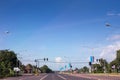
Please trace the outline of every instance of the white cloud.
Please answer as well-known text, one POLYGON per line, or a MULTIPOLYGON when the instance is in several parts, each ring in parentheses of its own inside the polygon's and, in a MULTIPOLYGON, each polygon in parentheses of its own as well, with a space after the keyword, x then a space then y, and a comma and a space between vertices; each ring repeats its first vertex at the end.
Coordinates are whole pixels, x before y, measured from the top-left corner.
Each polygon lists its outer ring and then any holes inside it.
POLYGON ((108 16, 115 16, 117 14, 111 13, 107 13, 108 16))
POLYGON ((62 62, 62 58, 60 57, 56 57, 55 60, 55 62, 62 62))
POLYGON ((107 16, 120 16, 120 13, 115 12, 117 11, 111 11, 113 12, 109 12, 108 11, 107 16))
POLYGON ((112 41, 116 40, 120 40, 120 35, 118 34, 116 35, 114 35, 108 38, 107 39, 107 40, 112 41))
POLYGON ((120 49, 120 42, 116 42, 111 45, 106 46, 102 51, 100 54, 100 57, 106 59, 108 60, 106 61, 111 61, 115 59, 116 57, 116 51, 120 49))

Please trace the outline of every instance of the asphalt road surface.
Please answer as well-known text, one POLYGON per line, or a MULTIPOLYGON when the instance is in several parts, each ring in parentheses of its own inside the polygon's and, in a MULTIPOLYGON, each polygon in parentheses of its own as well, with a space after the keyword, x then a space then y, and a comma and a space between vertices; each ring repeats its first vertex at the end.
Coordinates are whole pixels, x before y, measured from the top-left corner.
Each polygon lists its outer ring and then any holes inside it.
POLYGON ((77 75, 73 75, 59 74, 52 73, 48 74, 41 74, 38 76, 30 75, 26 75, 18 77, 11 77, 3 79, 0 79, 1 80, 120 80, 120 77, 116 77, 106 76, 100 76, 88 75, 84 75, 80 74, 76 76, 77 75))
POLYGON ((0 79, 1 80, 94 80, 96 79, 91 79, 80 77, 75 76, 71 76, 63 74, 57 74, 51 73, 49 74, 42 74, 38 76, 32 76, 34 75, 29 76, 31 75, 27 76, 13 77, 8 78, 4 79, 0 79))

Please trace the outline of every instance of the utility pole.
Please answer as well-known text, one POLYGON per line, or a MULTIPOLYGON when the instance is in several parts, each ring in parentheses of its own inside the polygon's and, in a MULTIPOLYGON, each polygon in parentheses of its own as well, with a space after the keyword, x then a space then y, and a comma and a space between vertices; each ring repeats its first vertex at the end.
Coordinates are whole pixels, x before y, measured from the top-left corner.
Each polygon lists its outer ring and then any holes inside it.
POLYGON ((94 61, 94 56, 90 56, 90 60, 89 64, 90 68, 90 74, 93 70, 92 71, 93 67, 92 69, 93 66, 92 64, 94 61))
POLYGON ((41 59, 36 59, 34 60, 36 64, 36 68, 38 68, 36 70, 38 74, 39 62, 40 60, 44 61, 48 61, 48 58, 45 58, 41 59))

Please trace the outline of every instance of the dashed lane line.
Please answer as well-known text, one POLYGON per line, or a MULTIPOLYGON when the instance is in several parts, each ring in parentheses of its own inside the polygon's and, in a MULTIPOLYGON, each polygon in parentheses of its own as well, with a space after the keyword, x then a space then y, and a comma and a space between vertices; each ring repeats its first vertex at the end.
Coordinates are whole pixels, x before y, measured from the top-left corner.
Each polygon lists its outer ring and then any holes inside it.
POLYGON ((64 80, 68 80, 66 78, 60 75, 56 75, 59 77, 63 79, 64 80))
POLYGON ((43 80, 49 75, 44 75, 46 76, 44 76, 39 80, 43 80))

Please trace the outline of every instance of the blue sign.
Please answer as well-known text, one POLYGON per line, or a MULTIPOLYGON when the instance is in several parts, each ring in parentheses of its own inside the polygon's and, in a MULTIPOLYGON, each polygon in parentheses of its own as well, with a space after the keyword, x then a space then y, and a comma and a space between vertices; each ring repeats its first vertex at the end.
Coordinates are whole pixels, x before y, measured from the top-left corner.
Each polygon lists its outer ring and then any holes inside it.
POLYGON ((69 68, 71 67, 71 63, 68 64, 69 68))
POLYGON ((94 56, 90 56, 90 61, 91 63, 94 62, 94 56))
POLYGON ((66 64, 65 66, 65 70, 67 68, 66 64))
POLYGON ((60 71, 64 69, 62 66, 60 69, 60 71))

